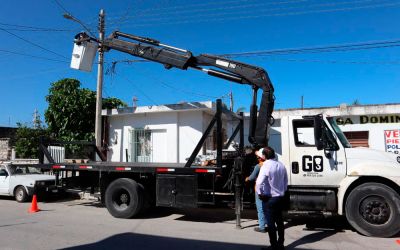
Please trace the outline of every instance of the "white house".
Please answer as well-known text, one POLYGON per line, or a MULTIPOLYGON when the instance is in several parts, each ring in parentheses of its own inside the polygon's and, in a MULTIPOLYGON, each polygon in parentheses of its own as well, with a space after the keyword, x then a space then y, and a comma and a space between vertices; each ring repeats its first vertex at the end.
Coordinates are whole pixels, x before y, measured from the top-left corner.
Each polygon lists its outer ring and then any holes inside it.
MULTIPOLYGON (((185 163, 205 131, 213 117, 215 112, 215 103, 210 101, 206 102, 200 102, 153 106, 149 106, 108 110, 103 110, 102 116, 106 118, 105 132, 109 150, 107 154, 108 160, 112 161, 133 162, 158 162, 185 163)), ((214 137, 212 133, 206 141, 201 153, 205 154, 207 149, 215 149, 214 137)), ((228 116, 223 116, 223 122, 225 128, 228 121, 228 116)))
MULTIPOLYGON (((209 102, 184 103, 178 104, 107 110, 102 111, 106 121, 105 130, 105 138, 108 143, 108 160, 112 161, 185 163, 208 126, 215 112, 215 102, 209 102)), ((335 117, 340 126, 353 146, 363 146, 385 151, 399 153, 400 143, 400 104, 384 104, 380 105, 364 105, 315 108, 278 110, 274 111, 275 122, 270 131, 270 141, 279 153, 280 129, 280 118, 289 115, 313 115, 322 113, 335 117)), ((238 122, 230 116, 223 115, 223 131, 225 135, 224 140, 232 134, 238 122)), ((200 153, 205 154, 207 150, 215 150, 215 135, 211 133, 200 153)), ((247 143, 248 131, 248 113, 244 125, 245 141, 247 143)))

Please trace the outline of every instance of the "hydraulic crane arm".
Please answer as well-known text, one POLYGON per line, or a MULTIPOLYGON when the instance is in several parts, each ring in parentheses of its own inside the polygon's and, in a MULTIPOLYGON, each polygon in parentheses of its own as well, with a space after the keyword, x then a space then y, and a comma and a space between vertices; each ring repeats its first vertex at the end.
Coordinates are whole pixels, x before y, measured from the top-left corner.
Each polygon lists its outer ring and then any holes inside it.
POLYGON ((161 43, 154 39, 141 37, 116 31, 103 41, 90 37, 85 33, 81 33, 76 36, 75 44, 90 40, 95 41, 106 50, 113 49, 155 62, 163 64, 166 69, 175 68, 186 70, 190 68, 202 71, 212 76, 224 79, 241 84, 246 84, 252 86, 253 92, 252 103, 250 109, 249 142, 256 147, 262 147, 268 145, 268 140, 267 135, 268 127, 273 121, 272 114, 274 106, 274 89, 266 71, 261 68, 214 55, 202 54, 195 56, 189 51, 161 43), (262 89, 262 97, 259 111, 257 116, 257 95, 258 89, 262 89), (124 40, 119 37, 125 38, 124 40))

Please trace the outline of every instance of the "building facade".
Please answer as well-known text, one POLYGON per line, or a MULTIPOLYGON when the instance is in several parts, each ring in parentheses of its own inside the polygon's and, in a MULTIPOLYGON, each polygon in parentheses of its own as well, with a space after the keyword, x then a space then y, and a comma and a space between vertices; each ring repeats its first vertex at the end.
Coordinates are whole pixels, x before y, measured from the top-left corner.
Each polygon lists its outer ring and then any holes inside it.
MULTIPOLYGON (((215 102, 204 102, 188 103, 143 107, 108 110, 103 110, 103 116, 106 120, 104 137, 108 145, 107 157, 109 161, 136 162, 159 162, 184 163, 191 154, 208 126, 215 112, 215 102)), ((339 125, 354 147, 361 146, 399 154, 400 144, 400 104, 384 104, 382 105, 362 105, 352 106, 342 105, 334 107, 276 110, 273 114, 275 122, 270 131, 269 137, 272 145, 279 151, 279 134, 280 118, 284 116, 298 116, 324 114, 334 117, 339 125)), ((227 115, 223 115, 223 131, 225 135, 224 139, 229 138, 237 125, 238 121, 227 115)), ((199 153, 205 155, 210 151, 215 150, 215 134, 211 133, 199 153)), ((244 130, 245 134, 245 146, 247 144, 249 116, 245 114, 244 130)))
MULTIPOLYGON (((109 161, 136 162, 158 162, 185 163, 187 158, 190 156, 212 119, 215 112, 215 103, 211 102, 184 103, 168 105, 152 106, 107 110, 103 110, 103 116, 106 120, 105 131, 105 137, 108 144, 108 148, 107 157, 109 161)), ((215 149, 214 135, 212 135, 207 139, 200 154, 206 154, 206 151, 215 149)), ((225 127, 227 122, 226 117, 223 122, 225 127)))

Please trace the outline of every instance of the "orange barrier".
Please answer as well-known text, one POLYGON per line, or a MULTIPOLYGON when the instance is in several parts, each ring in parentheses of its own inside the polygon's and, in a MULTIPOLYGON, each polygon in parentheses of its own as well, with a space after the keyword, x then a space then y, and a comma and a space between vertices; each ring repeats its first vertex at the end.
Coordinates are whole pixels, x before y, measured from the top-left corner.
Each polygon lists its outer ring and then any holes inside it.
POLYGON ((32 200, 31 206, 29 210, 27 211, 30 213, 35 213, 41 210, 38 207, 37 202, 37 198, 36 194, 34 194, 32 200))

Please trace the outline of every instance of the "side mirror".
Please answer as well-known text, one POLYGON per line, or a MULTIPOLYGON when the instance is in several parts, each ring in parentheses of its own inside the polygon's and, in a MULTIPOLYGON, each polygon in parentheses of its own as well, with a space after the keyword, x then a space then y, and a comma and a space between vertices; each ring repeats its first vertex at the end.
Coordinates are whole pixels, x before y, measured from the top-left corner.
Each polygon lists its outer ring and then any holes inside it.
POLYGON ((317 150, 321 150, 324 149, 323 132, 323 121, 321 116, 318 115, 314 117, 314 136, 315 144, 317 148, 317 150))
POLYGON ((325 148, 324 152, 325 156, 327 159, 331 159, 332 158, 332 154, 327 150, 325 148))

